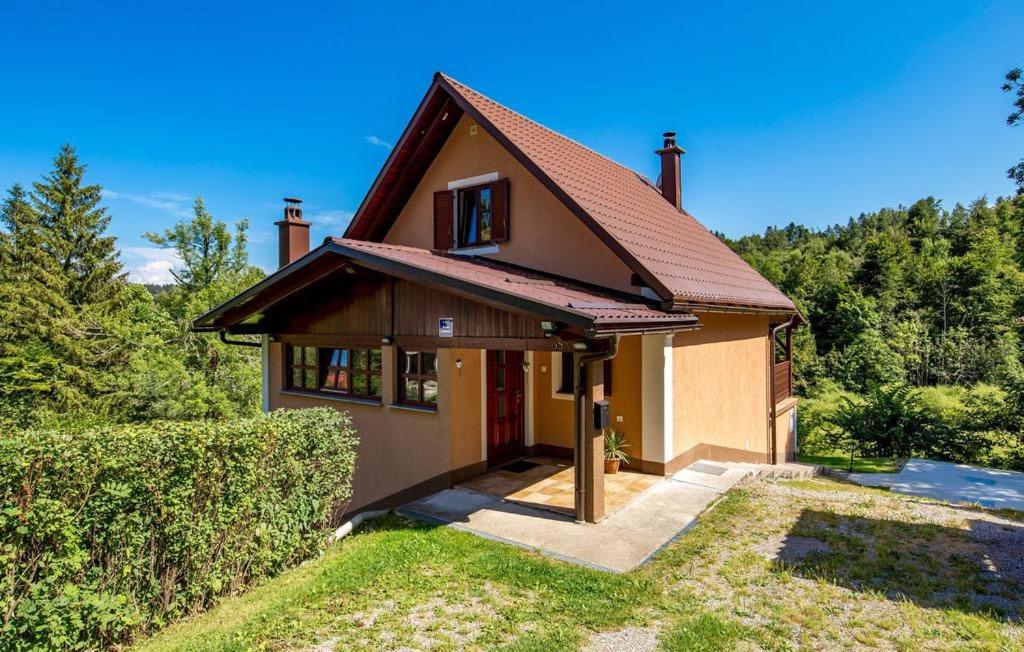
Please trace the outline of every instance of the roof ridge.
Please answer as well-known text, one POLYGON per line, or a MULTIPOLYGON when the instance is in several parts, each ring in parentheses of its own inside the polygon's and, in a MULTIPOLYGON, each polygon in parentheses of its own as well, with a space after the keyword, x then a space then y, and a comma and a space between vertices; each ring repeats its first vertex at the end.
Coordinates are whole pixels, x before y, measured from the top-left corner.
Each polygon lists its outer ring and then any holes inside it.
POLYGON ((594 155, 611 163, 625 171, 635 175, 655 189, 657 185, 640 172, 627 166, 592 148, 560 132, 550 128, 515 110, 501 103, 460 81, 444 73, 439 71, 438 75, 450 83, 457 85, 479 96, 483 99, 527 122, 583 149, 594 155))

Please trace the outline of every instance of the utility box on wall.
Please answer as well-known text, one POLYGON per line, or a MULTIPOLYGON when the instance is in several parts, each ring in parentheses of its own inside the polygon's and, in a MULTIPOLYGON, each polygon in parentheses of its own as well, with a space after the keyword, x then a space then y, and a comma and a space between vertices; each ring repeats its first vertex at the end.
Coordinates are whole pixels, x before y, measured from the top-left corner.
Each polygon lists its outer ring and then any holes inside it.
POLYGON ((606 400, 600 400, 594 402, 594 428, 597 430, 602 430, 610 426, 610 403, 606 400))

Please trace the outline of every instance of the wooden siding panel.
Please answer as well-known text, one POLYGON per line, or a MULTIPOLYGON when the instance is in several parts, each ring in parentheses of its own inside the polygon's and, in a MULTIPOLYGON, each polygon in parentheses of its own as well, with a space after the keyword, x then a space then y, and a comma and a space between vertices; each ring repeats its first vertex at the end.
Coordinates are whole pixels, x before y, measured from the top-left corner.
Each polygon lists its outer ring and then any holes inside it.
POLYGON ((507 311, 432 287, 375 273, 347 273, 341 271, 311 286, 269 313, 266 318, 276 333, 293 335, 402 337, 437 338, 439 317, 455 318, 455 338, 544 339, 539 319, 507 311), (394 311, 392 331, 392 287, 394 311))

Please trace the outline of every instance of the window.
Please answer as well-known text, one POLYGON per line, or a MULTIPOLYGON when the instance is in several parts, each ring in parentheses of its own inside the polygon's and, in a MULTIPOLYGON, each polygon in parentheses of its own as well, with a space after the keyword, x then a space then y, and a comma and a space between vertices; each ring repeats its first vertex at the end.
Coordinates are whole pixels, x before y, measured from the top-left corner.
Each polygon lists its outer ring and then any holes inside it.
MULTIPOLYGON (((557 392, 563 394, 572 394, 575 387, 575 378, 572 352, 561 352, 560 377, 557 392)), ((606 397, 612 395, 612 359, 603 360, 603 371, 604 393, 606 397)))
POLYGON ((460 246, 477 246, 492 243, 492 191, 489 185, 462 190, 458 192, 458 242, 460 246))
POLYGON ((508 179, 500 179, 494 182, 455 190, 455 248, 483 246, 502 242, 508 240, 508 179))
POLYGON ((575 386, 573 356, 573 352, 561 352, 560 378, 557 393, 566 394, 572 394, 575 386))
POLYGON ((399 349, 398 358, 398 399, 401 404, 417 405, 434 408, 437 403, 438 394, 437 371, 437 358, 436 351, 413 350, 399 349))
POLYGON ((321 368, 323 372, 319 390, 323 391, 367 398, 381 398, 381 353, 380 349, 344 348, 333 348, 331 349, 320 349, 321 368))
POLYGON ((349 396, 361 398, 376 399, 381 398, 381 350, 361 348, 320 348, 309 346, 287 345, 285 386, 292 390, 349 396))
POLYGON ((286 386, 290 389, 310 391, 315 391, 318 385, 317 372, 317 361, 316 348, 307 346, 297 346, 287 345, 286 372, 286 386))

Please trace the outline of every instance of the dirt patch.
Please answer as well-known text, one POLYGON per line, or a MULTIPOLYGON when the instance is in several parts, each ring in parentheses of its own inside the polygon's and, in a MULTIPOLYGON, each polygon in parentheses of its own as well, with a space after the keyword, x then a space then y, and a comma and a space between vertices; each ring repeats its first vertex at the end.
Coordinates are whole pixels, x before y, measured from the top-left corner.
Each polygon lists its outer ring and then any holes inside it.
POLYGON ((595 633, 583 648, 584 652, 650 652, 657 649, 657 641, 659 630, 655 627, 629 627, 619 630, 595 633))

